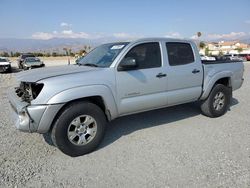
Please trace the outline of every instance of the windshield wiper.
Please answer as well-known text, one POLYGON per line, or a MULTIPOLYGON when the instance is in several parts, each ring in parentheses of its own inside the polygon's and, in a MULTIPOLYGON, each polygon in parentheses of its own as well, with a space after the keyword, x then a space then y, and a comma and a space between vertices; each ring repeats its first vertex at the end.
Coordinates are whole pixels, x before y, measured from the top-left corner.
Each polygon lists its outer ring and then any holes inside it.
POLYGON ((86 64, 81 64, 79 65, 85 66, 98 67, 98 65, 90 63, 84 63, 86 64))

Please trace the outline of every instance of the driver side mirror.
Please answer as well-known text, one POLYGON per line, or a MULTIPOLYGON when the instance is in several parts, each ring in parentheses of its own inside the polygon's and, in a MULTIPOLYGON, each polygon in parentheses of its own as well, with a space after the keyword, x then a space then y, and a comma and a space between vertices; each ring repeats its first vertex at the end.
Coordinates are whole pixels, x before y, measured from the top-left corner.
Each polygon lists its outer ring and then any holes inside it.
POLYGON ((131 57, 126 57, 128 58, 124 58, 120 63, 118 67, 118 71, 124 71, 131 70, 135 70, 138 66, 135 59, 131 57))

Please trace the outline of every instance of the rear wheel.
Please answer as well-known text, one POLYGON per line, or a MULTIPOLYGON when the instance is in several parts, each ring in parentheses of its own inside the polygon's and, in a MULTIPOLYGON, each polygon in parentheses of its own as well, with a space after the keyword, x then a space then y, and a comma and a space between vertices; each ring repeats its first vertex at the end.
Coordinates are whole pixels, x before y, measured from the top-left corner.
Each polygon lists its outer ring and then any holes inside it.
POLYGON ((106 118, 102 110, 96 105, 92 103, 88 102, 75 102, 66 107, 60 115, 53 127, 51 133, 51 137, 54 144, 64 153, 70 156, 74 157, 83 155, 88 153, 94 150, 100 143, 104 136, 105 132, 106 122, 106 118))
POLYGON ((216 84, 218 85, 215 85, 210 94, 208 98, 202 102, 201 107, 202 113, 207 116, 210 117, 218 117, 223 115, 224 114, 225 114, 229 107, 232 96, 232 92, 231 88, 225 86, 221 84, 216 84))

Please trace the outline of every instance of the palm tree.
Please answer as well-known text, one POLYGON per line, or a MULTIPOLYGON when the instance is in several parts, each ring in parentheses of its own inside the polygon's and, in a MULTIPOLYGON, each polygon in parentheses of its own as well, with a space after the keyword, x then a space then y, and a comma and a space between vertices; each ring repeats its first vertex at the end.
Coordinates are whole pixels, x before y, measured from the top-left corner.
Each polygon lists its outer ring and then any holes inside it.
POLYGON ((206 47, 206 46, 205 42, 203 42, 201 41, 199 45, 200 49, 202 49, 206 47))
POLYGON ((66 47, 62 49, 65 51, 66 56, 68 56, 68 49, 66 47))
POLYGON ((235 50, 239 51, 237 52, 240 53, 244 50, 240 47, 237 48, 235 50))
POLYGON ((197 32, 197 37, 200 38, 202 34, 201 32, 197 32))
POLYGON ((71 49, 69 47, 69 49, 65 47, 65 48, 62 49, 65 51, 67 57, 68 55, 68 66, 70 64, 70 60, 69 56, 71 53, 71 49))
POLYGON ((85 46, 83 48, 86 52, 88 47, 87 46, 87 45, 83 45, 85 46))
POLYGON ((197 44, 197 45, 200 49, 200 45, 199 38, 201 37, 202 33, 201 32, 197 32, 197 38, 198 36, 197 41, 198 39, 197 44))
POLYGON ((91 46, 88 46, 88 53, 91 49, 91 46))

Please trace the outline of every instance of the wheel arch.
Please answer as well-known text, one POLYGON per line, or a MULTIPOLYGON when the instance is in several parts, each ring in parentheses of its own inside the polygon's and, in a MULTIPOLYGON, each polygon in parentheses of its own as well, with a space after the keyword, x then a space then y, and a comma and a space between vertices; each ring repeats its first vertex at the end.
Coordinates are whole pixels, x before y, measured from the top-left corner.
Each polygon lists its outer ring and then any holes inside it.
POLYGON ((81 101, 87 101, 92 103, 100 107, 103 111, 108 121, 112 120, 118 116, 118 113, 116 104, 115 99, 112 92, 111 91, 107 86, 101 85, 90 85, 92 86, 87 86, 72 88, 63 91, 57 94, 48 100, 47 104, 49 105, 58 104, 62 104, 62 105, 57 111, 55 116, 49 121, 51 121, 46 129, 47 130, 51 129, 51 128, 55 121, 65 108, 73 103, 81 101))
MULTIPOLYGON (((224 72, 217 74, 208 80, 205 80, 204 82, 203 93, 201 97, 200 96, 200 100, 203 100, 207 98, 215 85, 220 84, 225 85, 227 87, 231 88, 232 86, 232 77, 233 73, 231 72, 224 72)), ((209 77, 208 75, 207 77, 209 77)))
POLYGON ((58 118, 66 108, 75 103, 80 102, 90 102, 96 105, 101 108, 101 109, 104 113, 107 120, 107 121, 111 121, 112 118, 110 113, 106 106, 104 101, 102 97, 100 96, 87 96, 89 97, 84 97, 76 99, 74 99, 65 103, 58 111, 54 117, 52 121, 50 127, 49 125, 49 129, 50 131, 53 127, 53 125, 58 118))

